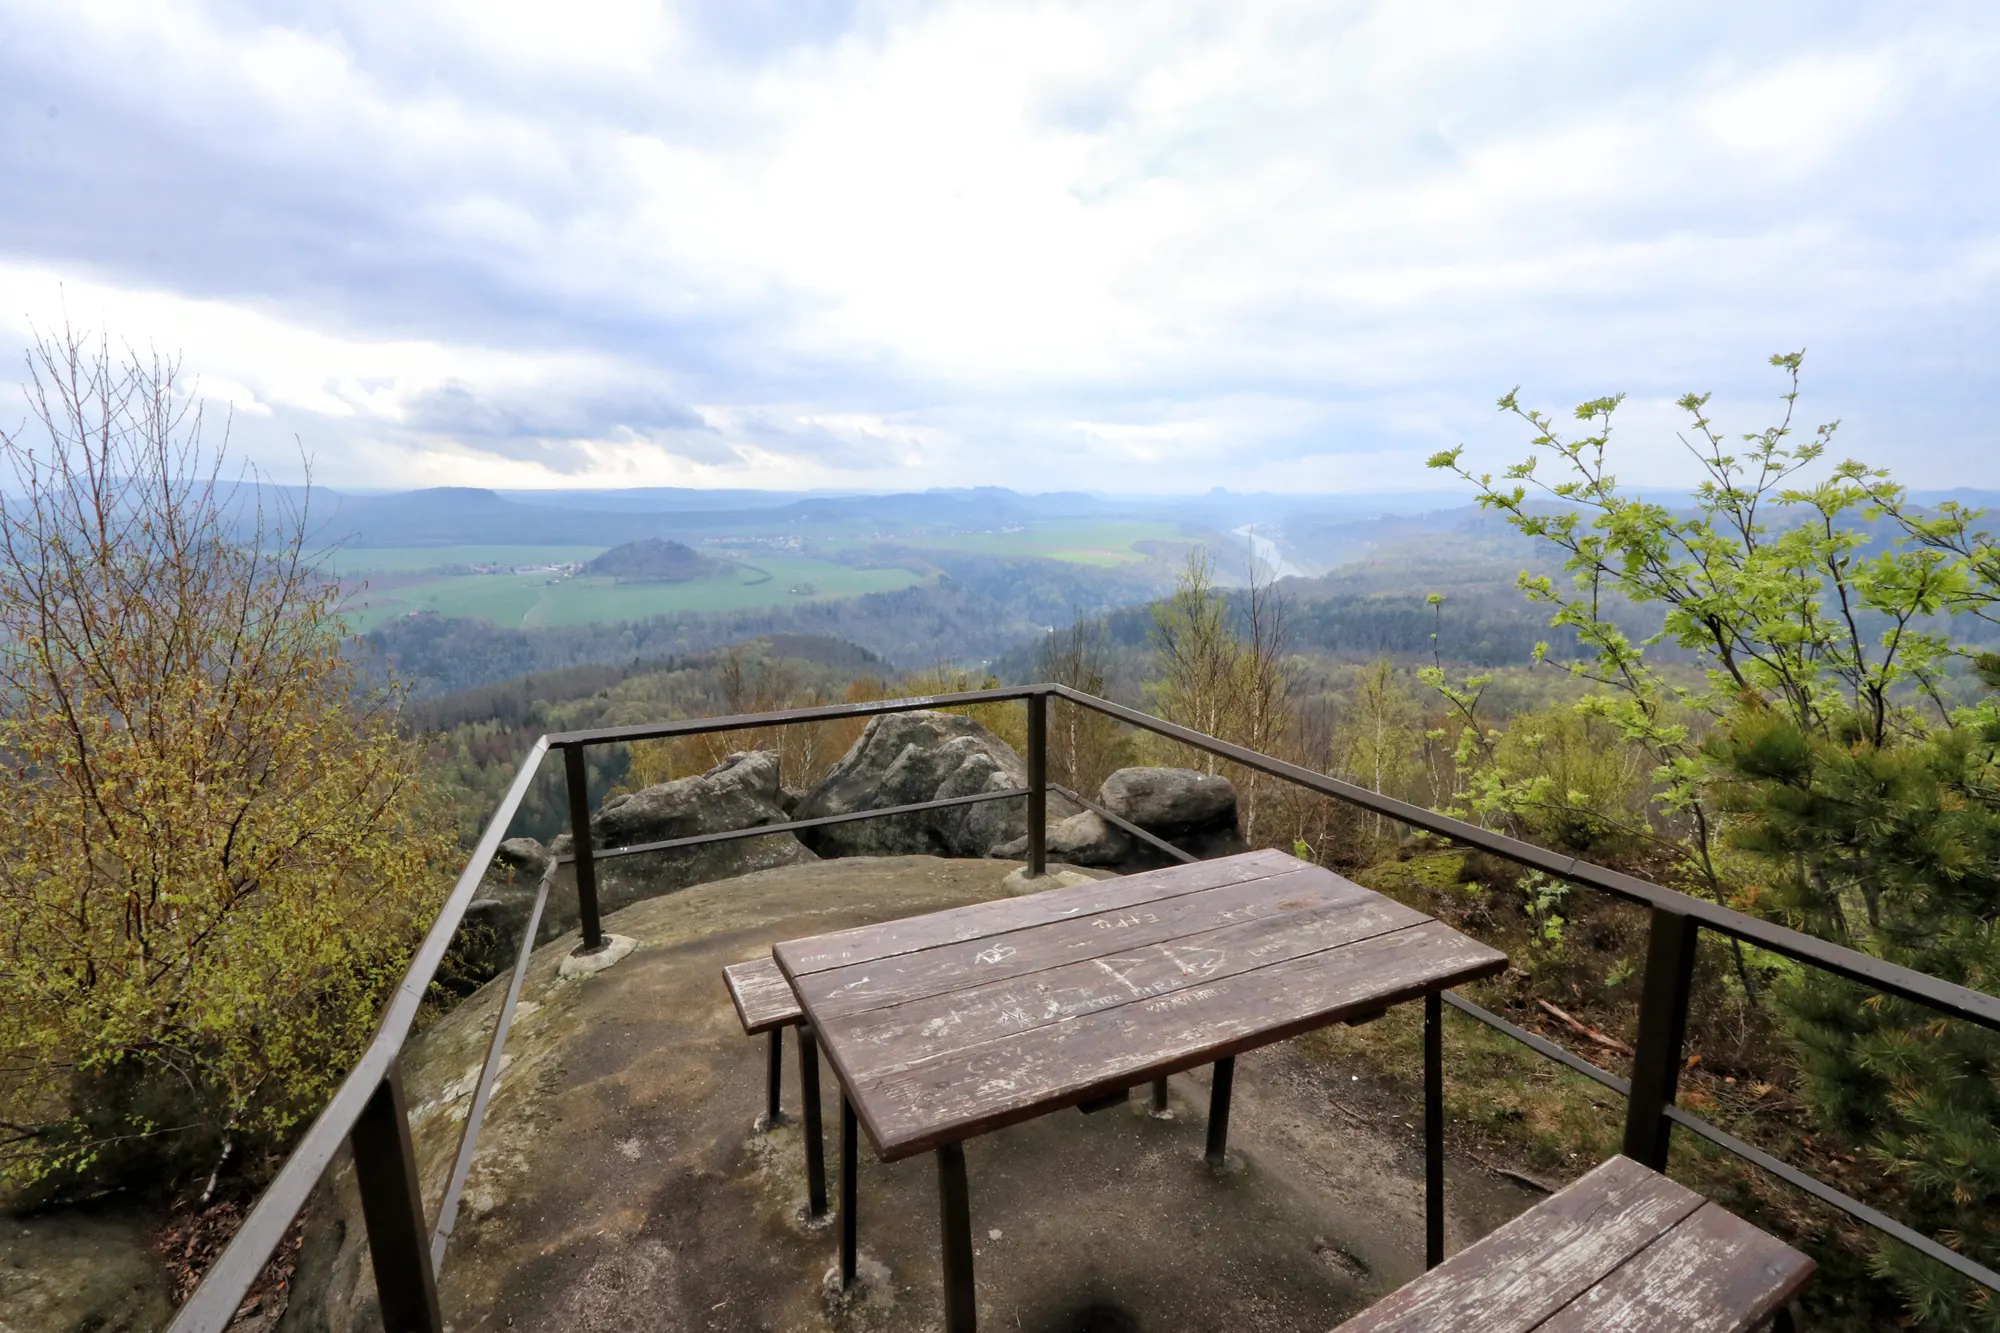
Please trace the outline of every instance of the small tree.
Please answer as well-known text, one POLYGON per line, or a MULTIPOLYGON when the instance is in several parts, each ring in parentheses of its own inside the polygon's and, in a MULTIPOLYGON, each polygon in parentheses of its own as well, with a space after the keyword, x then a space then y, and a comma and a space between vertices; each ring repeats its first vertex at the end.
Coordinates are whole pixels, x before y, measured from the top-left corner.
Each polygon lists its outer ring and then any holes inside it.
MULTIPOLYGON (((1362 669, 1344 702, 1340 724, 1331 739, 1331 769, 1377 792, 1402 797, 1410 794, 1422 764, 1423 718, 1418 700, 1403 682, 1394 663, 1384 654, 1362 669)), ((1395 835, 1398 829, 1379 814, 1367 815, 1367 824, 1377 842, 1395 835)))
MULTIPOLYGON (((1093 796, 1129 748, 1117 736, 1117 724, 1103 714, 1057 699, 1049 717, 1049 762, 1052 778, 1087 796, 1093 796)), ((1040 650, 1035 677, 1040 681, 1061 684, 1102 698, 1108 692, 1105 670, 1109 653, 1104 622, 1074 614, 1068 627, 1050 632, 1040 650)))
MULTIPOLYGON (((1288 658, 1290 650, 1289 606, 1284 596, 1274 587, 1254 553, 1250 561, 1251 577, 1242 601, 1244 632, 1236 655, 1234 690, 1239 704, 1235 734, 1223 736, 1259 753, 1276 754, 1283 748, 1295 724, 1291 698, 1293 679, 1288 658)), ((1261 799, 1268 780, 1260 773, 1246 769, 1236 776, 1242 798, 1242 829, 1246 839, 1257 839, 1261 799)))
POLYGON ((419 790, 413 748, 396 737, 382 697, 367 697, 343 653, 337 590, 307 557, 304 509, 221 481, 222 450, 203 450, 201 410, 184 394, 174 361, 125 355, 68 330, 29 353, 31 426, 0 435, 13 486, 0 496, 0 754, 11 771, 0 801, 0 1179, 33 1183, 177 1146, 227 1156, 235 1143, 278 1138, 321 1104, 372 1032, 378 1004, 441 900, 449 842, 419 790))
MULTIPOLYGON (((1236 693, 1240 647, 1229 626, 1227 604, 1215 584, 1213 564, 1205 546, 1190 549, 1171 599, 1154 607, 1151 640, 1161 676, 1152 689, 1159 713, 1170 721, 1221 739, 1233 730, 1242 701, 1236 693)), ((1214 774, 1217 760, 1204 752, 1186 751, 1180 761, 1214 774)))
MULTIPOLYGON (((2000 976, 2000 729, 1993 700, 1954 706, 1952 615, 1997 619, 2000 549, 1962 507, 1918 512, 1886 473, 1845 461, 1810 483, 1801 474, 1824 456, 1838 423, 1822 424, 1805 443, 1791 440, 1802 353, 1771 358, 1788 379, 1780 421, 1731 445, 1706 415, 1708 395, 1683 396, 1691 451, 1706 474, 1690 509, 1677 511, 1622 491, 1606 466, 1618 396, 1589 401, 1574 410, 1586 433, 1572 440, 1510 393, 1498 405, 1532 427, 1537 455, 1506 470, 1502 483, 1462 468, 1458 449, 1431 459, 1479 486, 1481 503, 1564 554, 1569 582, 1523 573, 1521 587, 1577 633, 1583 651, 1568 670, 1594 687, 1577 706, 1650 754, 1664 840, 1679 851, 1686 877, 1718 898, 1967 985, 1991 990, 2000 976), (1616 600, 1659 609, 1660 631, 1634 641, 1611 615, 1616 600), (1667 642, 1694 655, 1699 673, 1659 665, 1649 650, 1667 642), (1537 474, 1542 459, 1557 462, 1556 480, 1537 474)), ((1904 1194, 1911 1222, 1991 1265, 2000 1257, 2000 1097, 2000 1042, 1928 1011, 1807 970, 1779 987, 1809 1100, 1830 1127, 1862 1146, 1904 1194)), ((1929 1328, 2000 1330, 2000 1308, 1983 1293, 1914 1253, 1885 1244, 1879 1262, 1929 1328)), ((1481 796, 1499 809, 1533 800, 1532 778, 1509 770, 1495 736, 1481 796)), ((2000 684, 1999 661, 1979 659, 1978 672, 2000 684)))
MULTIPOLYGON (((1163 717, 1206 734, 1265 753, 1278 751, 1293 726, 1287 608, 1284 598, 1260 575, 1258 561, 1251 560, 1252 579, 1241 601, 1243 636, 1232 625, 1229 603, 1214 582, 1214 566, 1204 546, 1190 551, 1172 597, 1153 608, 1152 642, 1160 679, 1151 687, 1157 709, 1163 717)), ((1261 775, 1223 763, 1209 753, 1178 745, 1171 750, 1179 762, 1214 775, 1221 766, 1239 785, 1244 835, 1255 840, 1261 775)))
MULTIPOLYGON (((1716 801, 1728 818, 1732 843, 1756 857, 1767 911, 1896 962, 1975 989, 2000 990, 2000 726, 1989 709, 1967 710, 1966 723, 1884 746, 1866 741, 1870 718, 1858 717, 1830 736, 1814 736, 1780 714, 1751 714, 1712 740, 1707 752, 1717 771, 1716 801)), ((1988 1266, 2000 1265, 2000 1038, 1985 1030, 1811 968, 1778 992, 1798 1040, 1803 1091, 1821 1121, 1866 1150, 1878 1168, 1905 1191, 1905 1218, 1988 1266)), ((2000 1330, 2000 1300, 1912 1251, 1886 1244, 1878 1252, 1878 1270, 1895 1281, 1927 1328, 2000 1330)), ((1990 688, 2000 688, 2000 655, 1980 656, 1977 673, 1990 688)))

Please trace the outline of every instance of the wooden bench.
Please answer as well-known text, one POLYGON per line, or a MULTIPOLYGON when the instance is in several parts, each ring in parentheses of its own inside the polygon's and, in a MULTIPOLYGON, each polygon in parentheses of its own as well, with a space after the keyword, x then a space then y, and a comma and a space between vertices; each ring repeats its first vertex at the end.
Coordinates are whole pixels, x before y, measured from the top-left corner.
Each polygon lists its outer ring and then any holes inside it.
POLYGON ((1339 1327, 1334 1333, 1405 1333, 1477 1330, 1482 1333, 1586 1333, 1597 1330, 1739 1333, 1776 1319, 1781 1327, 1793 1327, 1788 1304, 1813 1273, 1813 1261, 1704 1198, 1622 1155, 1611 1160, 1339 1327))
POLYGON ((799 1027, 800 1076, 810 1215, 815 1218, 825 1215, 827 1204, 816 1043, 791 985, 770 956, 724 967, 724 980, 746 1035, 769 1034, 766 1110, 759 1126, 768 1130, 782 1124, 781 1095, 784 1029, 799 1027))

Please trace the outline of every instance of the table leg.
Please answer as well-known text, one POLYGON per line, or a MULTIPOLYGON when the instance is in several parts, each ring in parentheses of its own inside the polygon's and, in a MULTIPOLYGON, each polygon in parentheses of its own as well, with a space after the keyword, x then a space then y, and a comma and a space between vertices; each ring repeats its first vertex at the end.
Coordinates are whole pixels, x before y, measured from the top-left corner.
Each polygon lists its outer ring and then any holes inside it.
POLYGON ((1435 1268, 1445 1259, 1444 1210, 1443 1080, 1441 994, 1433 990, 1425 996, 1424 1042, 1424 1119, 1426 1163, 1426 1268, 1435 1268))
POLYGON ((1234 1056, 1220 1058, 1213 1064, 1211 1102, 1207 1130, 1206 1161, 1213 1168, 1219 1169, 1224 1165, 1230 1103, 1233 1082, 1234 1056))
POLYGON ((840 1222, 840 1278, 842 1291, 851 1288, 855 1281, 857 1266, 857 1184, 858 1162, 858 1118, 851 1102, 842 1090, 840 1222))
POLYGON ((770 1029, 769 1038, 765 1127, 767 1131, 775 1128, 782 1122, 781 1097, 784 1029, 782 1025, 770 1029))
POLYGON ((827 1193, 822 1134, 818 1052, 815 1034, 810 1026, 801 1024, 799 1028, 799 1052, 804 1144, 808 1179, 808 1216, 816 1221, 827 1212, 827 1193))
POLYGON ((937 1148, 946 1333, 976 1333, 976 1312, 969 1199, 962 1143, 951 1142, 937 1148))
POLYGON ((1151 1090, 1151 1112, 1155 1115, 1164 1115, 1168 1109, 1168 1079, 1163 1076, 1152 1081, 1151 1090))

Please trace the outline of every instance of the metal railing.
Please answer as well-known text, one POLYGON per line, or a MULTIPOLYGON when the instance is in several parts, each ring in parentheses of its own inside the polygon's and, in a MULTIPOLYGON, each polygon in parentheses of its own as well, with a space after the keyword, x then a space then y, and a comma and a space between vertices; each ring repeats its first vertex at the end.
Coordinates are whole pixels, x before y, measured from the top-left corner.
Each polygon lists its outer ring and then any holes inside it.
POLYGON ((375 1037, 170 1325, 170 1333, 222 1333, 343 1142, 350 1145, 384 1324, 389 1333, 443 1333, 436 1285, 555 871, 573 865, 583 954, 605 947, 595 873, 599 861, 1007 799, 1026 800, 1029 874, 1046 871, 1046 800, 1052 789, 1156 850, 1182 862, 1195 857, 1046 777, 1048 702, 1057 698, 1253 770, 1650 910, 1650 924, 1631 1079, 1621 1078, 1449 991, 1444 1003, 1628 1099, 1622 1152, 1659 1171, 1667 1166, 1672 1128, 1679 1126, 1991 1290, 2000 1291, 1999 1274, 1675 1105, 1699 933, 1707 930, 2000 1032, 2000 999, 1255 752, 1066 686, 1043 684, 545 735, 532 746, 388 1004, 375 1037), (606 849, 590 845, 586 753, 588 747, 1013 701, 1026 706, 1028 787, 606 849), (550 748, 563 751, 571 818, 572 851, 551 861, 539 883, 434 1224, 426 1222, 398 1063, 425 994, 503 837, 550 748))

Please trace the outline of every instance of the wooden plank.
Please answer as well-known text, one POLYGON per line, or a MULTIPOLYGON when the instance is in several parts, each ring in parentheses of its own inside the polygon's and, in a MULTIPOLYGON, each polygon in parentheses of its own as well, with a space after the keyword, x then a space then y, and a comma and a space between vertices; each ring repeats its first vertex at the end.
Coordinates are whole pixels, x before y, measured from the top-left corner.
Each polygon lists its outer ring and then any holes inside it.
POLYGON ((817 1026, 871 1009, 1046 970, 1076 961, 1123 953, 1238 922, 1378 896, 1329 872, 1296 863, 1295 871, 1094 914, 1081 914, 1019 930, 796 977, 794 986, 817 1026))
POLYGON ((725 982, 745 1032, 755 1034, 800 1021, 802 1011, 792 987, 772 959, 763 958, 727 966, 723 969, 725 982))
POLYGON ((896 921, 857 927, 779 944, 773 951, 788 974, 794 977, 952 943, 973 940, 1083 914, 1105 912, 1180 894, 1297 870, 1305 863, 1283 853, 1267 850, 966 906, 896 921))
POLYGON ((1256 919, 1166 941, 1133 953, 1127 951, 864 1012, 842 1019, 822 1020, 822 1037, 843 1046, 850 1074, 862 1082, 890 1066, 967 1047, 1079 1015, 1158 996, 1334 948, 1429 920, 1422 912, 1370 893, 1364 897, 1256 919))
MULTIPOLYGON (((1483 1333, 1527 1333, 1705 1204, 1702 1197, 1623 1156, 1613 1158, 1418 1279, 1402 1287, 1339 1327, 1334 1333, 1425 1333, 1446 1329, 1476 1329, 1483 1333)), ((1640 1326, 1605 1323, 1599 1329, 1640 1326)))
POLYGON ((1815 1268, 1810 1259, 1710 1201, 1542 1324, 1537 1333, 1593 1333, 1607 1329, 1670 1329, 1678 1333, 1744 1333, 1762 1323, 1803 1287, 1815 1268))
POLYGON ((901 1065, 859 1082, 850 1076, 844 1044, 826 1047, 882 1158, 890 1161, 1086 1100, 1091 1096, 1212 1061, 1391 1003, 1504 969, 1506 957, 1431 920, 1418 925, 1174 993, 1060 1020, 1025 1033, 901 1065))

